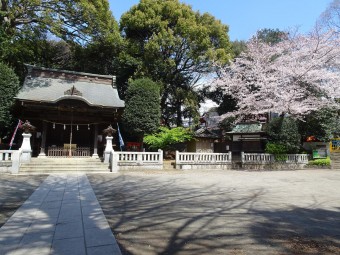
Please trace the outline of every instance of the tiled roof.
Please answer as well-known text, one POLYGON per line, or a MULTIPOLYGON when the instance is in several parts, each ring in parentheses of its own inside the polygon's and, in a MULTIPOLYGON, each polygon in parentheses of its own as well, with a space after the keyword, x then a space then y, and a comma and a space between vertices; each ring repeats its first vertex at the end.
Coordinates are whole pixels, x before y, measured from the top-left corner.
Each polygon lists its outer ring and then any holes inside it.
POLYGON ((239 123, 234 127, 232 131, 226 133, 229 133, 227 134, 245 133, 262 133, 262 124, 260 123, 239 123))
POLYGON ((202 127, 194 132, 194 137, 201 138, 215 138, 213 139, 219 138, 221 137, 220 130, 209 130, 208 128, 204 127, 202 127))
POLYGON ((51 103, 55 103, 64 99, 75 99, 83 101, 91 106, 108 107, 119 108, 124 107, 124 101, 119 98, 118 92, 113 83, 115 77, 106 75, 98 75, 51 69, 31 67, 33 66, 28 67, 36 71, 29 74, 26 78, 22 88, 19 92, 16 98, 20 100, 35 101, 51 103))

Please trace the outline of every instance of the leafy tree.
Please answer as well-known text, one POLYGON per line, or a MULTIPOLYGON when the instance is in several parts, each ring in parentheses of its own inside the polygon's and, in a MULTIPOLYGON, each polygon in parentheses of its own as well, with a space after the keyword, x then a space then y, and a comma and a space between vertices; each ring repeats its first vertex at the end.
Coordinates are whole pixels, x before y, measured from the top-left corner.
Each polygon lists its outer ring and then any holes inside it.
POLYGON ((193 132, 188 129, 181 127, 172 128, 172 129, 165 127, 159 127, 159 132, 147 135, 144 138, 144 143, 148 145, 151 149, 158 149, 167 150, 171 149, 172 146, 176 144, 181 143, 192 140, 193 138, 193 132))
POLYGON ((0 62, 0 139, 6 134, 8 128, 11 124, 12 118, 10 113, 10 109, 14 101, 14 97, 19 89, 19 80, 17 76, 12 69, 3 63, 0 62))
POLYGON ((115 22, 109 9, 109 2, 106 0, 95 0, 91 1, 83 0, 72 1, 68 0, 19 0, 15 1, 5 0, 0 0, 1 13, 0 18, 0 27, 5 34, 13 37, 17 36, 22 37, 27 33, 40 33, 44 34, 49 33, 68 41, 77 42, 81 44, 94 36, 98 35, 110 30, 115 22))
MULTIPOLYGON (((121 57, 126 66, 124 70, 137 77, 146 75, 163 84, 161 100, 162 117, 166 125, 174 124, 181 125, 183 114, 183 107, 186 103, 182 95, 189 93, 194 93, 194 86, 203 75, 212 71, 211 66, 212 61, 228 62, 231 58, 231 47, 227 33, 229 28, 209 14, 205 13, 194 12, 191 7, 176 0, 141 0, 139 4, 134 6, 121 17, 120 28, 127 41, 127 50, 121 57)), ((191 107, 195 101, 190 102, 191 107)), ((125 71, 125 77, 129 75, 125 71)), ((198 101, 194 104, 198 107, 198 101)))
POLYGON ((271 45, 273 45, 288 39, 288 33, 280 30, 278 29, 272 29, 266 28, 264 29, 258 30, 255 37, 256 37, 256 39, 264 43, 271 45))
POLYGON ((334 135, 340 133, 340 123, 339 112, 333 109, 323 108, 323 109, 311 113, 303 118, 303 120, 299 121, 299 131, 302 137, 303 141, 306 141, 307 137, 313 136, 320 141, 328 142, 334 135))
POLYGON ((241 40, 242 41, 235 40, 237 41, 232 41, 231 44, 234 57, 238 57, 240 54, 246 50, 246 42, 241 40))
POLYGON ((338 88, 338 82, 340 78, 338 59, 340 52, 339 44, 340 40, 333 31, 323 33, 316 31, 308 35, 297 35, 282 41, 275 44, 268 44, 254 38, 247 43, 247 50, 229 66, 220 68, 219 71, 220 76, 215 80, 215 85, 223 90, 225 94, 232 94, 237 102, 237 109, 232 114, 242 116, 272 112, 282 114, 288 113, 291 116, 298 118, 311 112, 322 108, 326 106, 331 106, 337 108, 336 99, 340 97, 340 91, 338 88))
POLYGON ((125 100, 125 109, 123 115, 123 120, 125 127, 128 127, 129 131, 139 136, 143 137, 144 133, 151 133, 157 130, 159 126, 160 120, 160 102, 159 98, 160 92, 160 87, 158 84, 147 78, 142 78, 144 79, 139 79, 130 81, 125 100))
POLYGON ((282 117, 275 118, 270 121, 267 126, 266 131, 269 137, 269 141, 274 144, 281 145, 280 148, 281 150, 283 145, 286 149, 286 153, 298 153, 300 147, 301 141, 301 137, 299 133, 297 122, 296 120, 290 117, 286 117, 280 116, 282 117))

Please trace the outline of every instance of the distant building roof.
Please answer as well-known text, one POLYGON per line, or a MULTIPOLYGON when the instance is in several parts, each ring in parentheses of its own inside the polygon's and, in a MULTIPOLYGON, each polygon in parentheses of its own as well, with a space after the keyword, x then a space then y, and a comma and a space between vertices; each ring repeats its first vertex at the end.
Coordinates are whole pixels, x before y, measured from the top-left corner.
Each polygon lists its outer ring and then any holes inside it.
POLYGON ((50 103, 54 103, 66 99, 74 99, 83 101, 92 106, 116 108, 120 108, 124 107, 124 101, 120 99, 115 84, 115 76, 107 75, 101 75, 77 72, 63 70, 51 69, 26 65, 28 69, 28 74, 23 85, 16 98, 18 100, 43 102, 50 103))
POLYGON ((214 139, 221 138, 221 131, 219 130, 213 129, 209 129, 205 127, 202 127, 194 132, 194 137, 199 138, 212 138, 214 139))
POLYGON ((262 124, 260 123, 239 123, 234 127, 232 131, 228 132, 225 133, 230 134, 235 134, 252 133, 261 133, 265 132, 262 129, 262 124))

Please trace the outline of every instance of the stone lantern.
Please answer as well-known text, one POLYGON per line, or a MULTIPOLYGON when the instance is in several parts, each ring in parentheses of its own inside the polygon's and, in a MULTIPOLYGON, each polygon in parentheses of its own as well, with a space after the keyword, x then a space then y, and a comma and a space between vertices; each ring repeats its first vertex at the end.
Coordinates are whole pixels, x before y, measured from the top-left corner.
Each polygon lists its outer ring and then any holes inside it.
POLYGON ((32 135, 31 133, 35 131, 35 127, 34 126, 30 124, 30 122, 26 120, 27 121, 23 124, 22 124, 20 128, 23 130, 23 135, 22 133, 23 139, 23 141, 20 149, 22 150, 22 154, 21 159, 22 162, 30 162, 31 158, 31 155, 32 151, 31 146, 30 139, 32 135))
POLYGON ((113 129, 111 125, 109 125, 108 128, 104 129, 103 132, 105 134, 106 138, 106 145, 104 153, 104 163, 109 163, 109 161, 110 155, 113 150, 112 139, 113 141, 113 134, 117 132, 115 131, 117 130, 113 129))

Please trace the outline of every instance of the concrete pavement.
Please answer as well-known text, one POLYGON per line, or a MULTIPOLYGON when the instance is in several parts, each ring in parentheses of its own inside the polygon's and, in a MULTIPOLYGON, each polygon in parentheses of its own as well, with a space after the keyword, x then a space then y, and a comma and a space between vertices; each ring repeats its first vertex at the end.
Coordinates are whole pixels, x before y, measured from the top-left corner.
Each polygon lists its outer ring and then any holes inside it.
POLYGON ((120 250, 89 182, 85 174, 77 174, 75 175, 50 175, 0 229, 0 255, 41 254, 83 255, 102 254, 121 254, 120 250))

